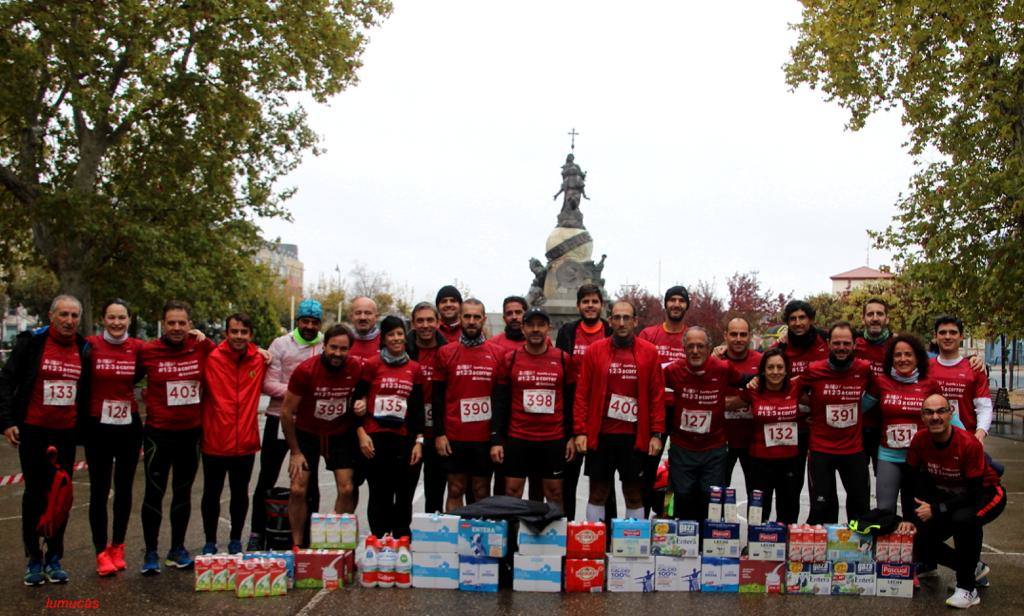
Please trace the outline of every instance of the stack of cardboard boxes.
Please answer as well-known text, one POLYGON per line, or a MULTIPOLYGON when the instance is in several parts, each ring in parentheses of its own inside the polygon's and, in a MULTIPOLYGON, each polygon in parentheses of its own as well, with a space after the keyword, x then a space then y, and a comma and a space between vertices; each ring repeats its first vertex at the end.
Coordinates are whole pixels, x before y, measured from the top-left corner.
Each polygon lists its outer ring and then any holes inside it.
POLYGON ((455 515, 414 513, 411 525, 412 540, 411 547, 413 564, 412 571, 412 584, 414 588, 459 589, 459 517, 455 515))

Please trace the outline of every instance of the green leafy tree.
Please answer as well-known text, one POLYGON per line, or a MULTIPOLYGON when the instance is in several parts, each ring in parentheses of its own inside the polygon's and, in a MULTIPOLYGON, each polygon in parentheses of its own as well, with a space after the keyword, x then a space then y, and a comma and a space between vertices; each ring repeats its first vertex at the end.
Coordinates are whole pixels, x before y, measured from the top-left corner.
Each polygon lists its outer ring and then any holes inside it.
POLYGON ((1024 288, 1024 75, 1021 42, 1024 38, 1024 4, 1015 0, 908 0, 899 2, 871 0, 803 0, 802 20, 794 26, 799 36, 785 69, 789 85, 817 88, 850 112, 849 128, 859 130, 875 111, 898 108, 909 131, 909 149, 919 167, 906 195, 901 196, 893 225, 875 236, 878 246, 893 250, 902 275, 920 286, 919 291, 944 311, 956 312, 983 330, 1024 334, 1024 310, 1019 309, 1024 288))
POLYGON ((93 299, 117 294, 153 316, 168 296, 192 301, 199 319, 222 315, 231 305, 244 306, 261 296, 268 281, 251 259, 261 242, 256 221, 262 217, 288 217, 283 204, 293 191, 276 185, 317 143, 295 94, 307 93, 320 103, 354 82, 367 31, 391 11, 388 0, 222 0, 55 2, 16 0, 0 3, 0 228, 0 257, 29 245, 58 279, 61 290, 79 296, 85 308, 84 328, 91 322, 93 299))
POLYGON ((821 293, 805 298, 816 310, 816 322, 819 327, 827 329, 833 323, 843 320, 850 322, 858 329, 862 328, 864 304, 870 299, 877 297, 887 303, 891 331, 915 333, 925 340, 931 340, 933 319, 939 312, 932 310, 933 302, 922 292, 919 283, 909 282, 900 277, 893 280, 869 284, 843 293, 821 293))

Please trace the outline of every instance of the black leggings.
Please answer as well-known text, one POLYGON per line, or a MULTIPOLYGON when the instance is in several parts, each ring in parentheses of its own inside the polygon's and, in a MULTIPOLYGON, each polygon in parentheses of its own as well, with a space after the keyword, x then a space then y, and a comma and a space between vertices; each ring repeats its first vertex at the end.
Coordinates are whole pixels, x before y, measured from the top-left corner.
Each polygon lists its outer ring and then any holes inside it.
POLYGON ((162 518, 162 504, 168 481, 173 471, 172 496, 170 509, 171 549, 183 548, 191 511, 192 488, 199 464, 199 441, 201 432, 199 428, 183 430, 165 430, 146 427, 143 434, 145 487, 141 516, 146 551, 156 551, 162 518))
MULTIPOLYGON (((266 493, 276 485, 285 457, 289 452, 287 442, 277 436, 280 418, 276 416, 266 415, 259 461, 260 467, 256 486, 252 498, 251 532, 263 535, 266 531, 266 493)), ((318 469, 310 465, 310 475, 307 490, 308 511, 313 512, 319 511, 318 469)))
MULTIPOLYGON (((423 459, 422 464, 425 502, 424 511, 428 513, 443 512, 445 504, 445 492, 447 485, 447 474, 434 446, 433 438, 427 437, 423 447, 423 459)), ((418 468, 417 472, 410 477, 410 502, 412 502, 419 479, 418 468)))
POLYGON ((371 532, 379 537, 389 532, 396 537, 409 535, 412 512, 412 495, 408 488, 408 477, 414 470, 409 464, 412 446, 410 437, 388 432, 379 432, 371 435, 374 448, 374 457, 364 461, 369 487, 369 499, 367 511, 371 532))
POLYGON ((113 527, 109 542, 116 545, 124 543, 132 508, 134 480, 139 458, 139 451, 142 444, 142 431, 141 422, 137 414, 133 414, 131 425, 110 425, 91 420, 89 436, 85 448, 90 485, 89 519, 94 546, 97 554, 106 548, 108 541, 108 526, 107 503, 112 483, 114 489, 113 506, 113 527))
MULTIPOLYGON (((43 428, 24 424, 18 427, 20 442, 18 451, 25 487, 22 499, 22 532, 26 557, 40 561, 44 556, 39 543, 40 535, 36 528, 40 518, 46 509, 47 498, 55 470, 47 458, 47 449, 51 444, 57 448, 58 464, 72 476, 76 450, 73 429, 61 430, 43 428)), ((46 559, 63 557, 66 522, 52 537, 44 539, 47 548, 46 559)))
POLYGON ((810 512, 807 520, 807 524, 833 524, 838 522, 839 507, 835 477, 837 472, 847 493, 846 504, 847 521, 858 519, 870 510, 870 484, 867 455, 863 452, 851 454, 830 454, 813 451, 809 453, 807 469, 810 500, 810 512))
POLYGON ((236 456, 216 456, 203 453, 203 476, 204 486, 201 502, 201 509, 206 542, 215 544, 217 540, 217 532, 220 514, 220 500, 226 476, 230 487, 230 529, 229 540, 240 541, 249 505, 248 489, 255 460, 255 454, 236 456))
POLYGON ((803 458, 798 455, 789 458, 771 459, 751 457, 752 475, 752 488, 763 491, 763 519, 769 521, 774 493, 777 497, 776 502, 777 516, 773 519, 783 524, 797 523, 800 506, 800 495, 802 490, 804 477, 803 458))
POLYGON ((916 560, 924 562, 936 562, 955 570, 957 587, 970 591, 976 589, 975 569, 980 558, 983 536, 982 527, 998 517, 1005 508, 1006 500, 1004 489, 1000 486, 985 489, 981 507, 969 506, 954 510, 946 514, 934 517, 925 523, 917 522, 918 532, 915 541, 916 560), (952 547, 944 542, 951 536, 955 542, 952 547))

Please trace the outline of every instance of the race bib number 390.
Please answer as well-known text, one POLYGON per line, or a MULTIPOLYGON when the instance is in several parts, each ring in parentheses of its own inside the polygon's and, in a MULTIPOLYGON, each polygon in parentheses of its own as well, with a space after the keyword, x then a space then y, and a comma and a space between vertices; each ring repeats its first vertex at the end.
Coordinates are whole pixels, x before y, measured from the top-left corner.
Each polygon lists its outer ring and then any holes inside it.
POLYGON ((186 380, 182 381, 172 381, 167 383, 167 406, 179 406, 199 404, 200 400, 200 383, 196 380, 186 380))
POLYGON ((555 391, 548 389, 527 389, 523 391, 523 397, 522 401, 524 412, 533 414, 554 414, 555 410, 555 391))
POLYGON ((407 412, 407 399, 399 396, 377 396, 374 400, 374 416, 381 418, 394 418, 404 420, 407 412))
POLYGON ((826 405, 826 422, 828 426, 835 428, 847 428, 856 425, 858 420, 858 405, 854 403, 846 404, 832 404, 826 405))
POLYGON ((797 446, 797 427, 796 422, 774 422, 763 426, 765 443, 767 447, 786 446, 797 446))
POLYGON ((682 431, 700 434, 705 434, 709 433, 712 416, 712 411, 708 410, 696 410, 684 409, 680 415, 680 428, 682 431))
POLYGON ((131 423, 131 401, 127 400, 104 400, 102 404, 100 421, 104 424, 117 425, 126 425, 131 423))
POLYGON ((332 421, 344 415, 347 409, 347 400, 343 398, 337 399, 329 399, 317 400, 314 411, 314 418, 325 421, 332 421))
POLYGON ((71 406, 75 404, 77 392, 77 382, 72 380, 45 380, 43 384, 43 404, 49 406, 71 406))
POLYGON ((897 449, 909 448, 911 442, 918 428, 916 424, 892 424, 886 430, 886 446, 890 448, 897 449))
POLYGON ((607 414, 609 418, 633 423, 638 421, 638 403, 635 398, 611 393, 607 414))
POLYGON ((460 411, 460 416, 463 423, 470 423, 490 420, 492 415, 491 406, 491 401, 489 397, 479 397, 475 398, 460 399, 459 403, 460 411))

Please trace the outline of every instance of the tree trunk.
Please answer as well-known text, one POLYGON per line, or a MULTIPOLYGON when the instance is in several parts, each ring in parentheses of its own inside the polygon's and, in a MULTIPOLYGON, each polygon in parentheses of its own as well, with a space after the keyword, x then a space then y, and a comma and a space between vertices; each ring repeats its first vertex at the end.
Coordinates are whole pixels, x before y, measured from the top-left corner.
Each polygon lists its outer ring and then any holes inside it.
POLYGON ((80 267, 65 265, 57 273, 60 285, 59 293, 73 295, 82 303, 82 313, 79 331, 86 336, 94 334, 94 327, 93 302, 91 286, 86 280, 85 274, 80 267))

